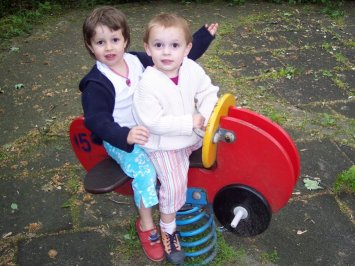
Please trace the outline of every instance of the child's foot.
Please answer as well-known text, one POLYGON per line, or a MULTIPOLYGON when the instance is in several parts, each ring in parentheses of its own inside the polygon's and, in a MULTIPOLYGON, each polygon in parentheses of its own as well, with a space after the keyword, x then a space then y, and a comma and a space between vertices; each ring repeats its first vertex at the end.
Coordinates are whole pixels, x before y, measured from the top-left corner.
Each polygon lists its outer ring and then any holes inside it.
POLYGON ((140 219, 138 218, 135 225, 141 244, 143 250, 146 255, 150 260, 158 262, 158 261, 162 261, 164 258, 164 253, 162 245, 160 239, 158 231, 156 227, 150 230, 146 231, 142 231, 140 224, 140 219))
POLYGON ((163 231, 161 231, 162 236, 162 240, 164 248, 164 251, 165 255, 169 262, 173 264, 182 264, 185 258, 185 254, 180 245, 177 232, 175 231, 172 235, 167 233, 163 231))

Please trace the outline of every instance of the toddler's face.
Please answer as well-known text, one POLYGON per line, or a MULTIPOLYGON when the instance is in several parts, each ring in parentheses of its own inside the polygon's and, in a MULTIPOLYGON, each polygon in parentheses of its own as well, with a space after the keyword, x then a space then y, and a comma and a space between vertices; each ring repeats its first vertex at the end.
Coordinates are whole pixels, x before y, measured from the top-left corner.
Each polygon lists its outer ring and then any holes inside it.
POLYGON ((147 54, 151 56, 154 63, 154 67, 161 71, 171 78, 177 76, 180 67, 184 59, 188 54, 193 44, 186 42, 184 31, 180 28, 176 27, 170 27, 156 26, 151 29, 149 36, 149 40, 145 47, 147 54))
POLYGON ((121 30, 114 31, 104 25, 98 25, 95 30, 95 34, 91 41, 90 48, 97 60, 107 65, 112 68, 119 65, 123 61, 123 57, 127 43, 122 34, 121 30))

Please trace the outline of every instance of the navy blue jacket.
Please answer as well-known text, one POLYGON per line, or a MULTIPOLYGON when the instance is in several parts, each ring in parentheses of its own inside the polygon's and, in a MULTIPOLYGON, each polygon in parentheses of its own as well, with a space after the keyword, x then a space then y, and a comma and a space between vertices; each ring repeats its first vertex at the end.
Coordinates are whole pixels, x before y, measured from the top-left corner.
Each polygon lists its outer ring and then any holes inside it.
MULTIPOLYGON (((127 152, 131 152, 134 146, 127 143, 127 138, 130 128, 126 127, 122 127, 114 121, 112 114, 113 114, 115 95, 115 90, 111 81, 98 70, 95 64, 87 75, 80 81, 79 88, 82 93, 82 103, 86 127, 92 132, 93 141, 99 144, 103 140, 118 148, 127 152)), ((193 34, 193 45, 188 57, 194 60, 198 59, 207 49, 214 38, 210 34, 205 27, 203 27, 193 34)), ((153 65, 152 59, 145 52, 128 52, 137 56, 145 68, 153 65)))

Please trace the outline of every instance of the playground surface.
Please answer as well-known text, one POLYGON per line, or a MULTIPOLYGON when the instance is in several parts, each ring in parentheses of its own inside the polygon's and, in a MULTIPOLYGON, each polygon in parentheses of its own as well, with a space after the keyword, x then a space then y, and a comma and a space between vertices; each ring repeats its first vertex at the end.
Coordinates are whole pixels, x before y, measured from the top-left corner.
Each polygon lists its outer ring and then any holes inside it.
MULTIPOLYGON (((281 124, 294 140, 301 158, 301 174, 289 203, 273 216, 269 227, 263 234, 253 237, 243 237, 221 230, 225 243, 235 251, 234 258, 220 258, 215 263, 230 265, 355 265, 355 199, 353 194, 345 193, 335 194, 333 188, 336 178, 355 164, 355 49, 354 45, 355 23, 355 1, 346 1, 344 8, 345 16, 340 20, 333 20, 315 5, 279 5, 263 2, 250 2, 241 6, 231 6, 226 3, 190 4, 176 4, 160 1, 153 4, 125 4, 117 6, 128 15, 132 36, 131 50, 142 50, 142 26, 155 14, 161 11, 175 11, 188 19, 194 31, 205 23, 218 22, 220 26, 216 39, 205 54, 199 61, 216 85, 220 86, 221 94, 229 92, 236 96, 238 105, 258 112, 281 124), (304 179, 319 182, 319 188, 309 190, 305 185, 304 179)), ((30 35, 13 39, 7 50, 0 51, 0 189, 1 195, 0 238, 0 265, 156 265, 145 257, 132 230, 132 223, 137 215, 131 197, 116 194, 92 195, 85 192, 82 185, 82 177, 86 174, 71 149, 68 134, 69 123, 77 116, 82 114, 78 84, 94 63, 85 50, 81 36, 81 25, 89 10, 70 10, 60 17, 54 17, 44 24, 36 27, 30 35)))

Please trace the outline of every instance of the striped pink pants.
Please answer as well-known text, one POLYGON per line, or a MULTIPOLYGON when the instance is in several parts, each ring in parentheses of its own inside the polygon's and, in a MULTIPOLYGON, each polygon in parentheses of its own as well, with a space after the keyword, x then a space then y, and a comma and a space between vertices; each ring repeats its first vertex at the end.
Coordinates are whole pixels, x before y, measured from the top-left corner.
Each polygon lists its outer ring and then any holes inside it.
POLYGON ((183 149, 164 151, 156 151, 148 153, 149 156, 156 170, 160 182, 159 199, 159 208, 161 213, 168 214, 177 212, 186 202, 187 182, 187 175, 189 168, 189 157, 193 151, 201 147, 201 142, 183 149))

